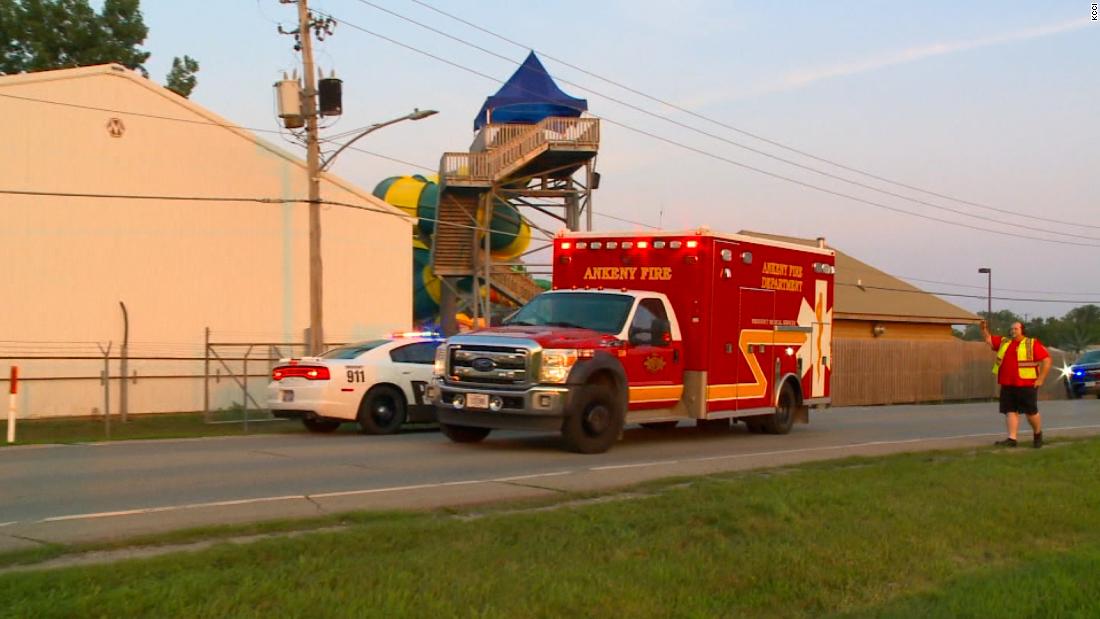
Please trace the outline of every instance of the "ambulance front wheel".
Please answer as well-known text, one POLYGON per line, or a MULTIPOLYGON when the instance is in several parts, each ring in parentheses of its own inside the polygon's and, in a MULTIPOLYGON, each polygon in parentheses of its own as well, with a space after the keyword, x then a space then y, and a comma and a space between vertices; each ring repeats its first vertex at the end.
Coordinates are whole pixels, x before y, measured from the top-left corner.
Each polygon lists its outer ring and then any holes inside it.
POLYGON ((571 410, 564 420, 562 427, 562 437, 564 446, 567 450, 579 453, 592 454, 606 452, 618 438, 623 428, 625 417, 625 407, 618 402, 608 387, 601 385, 585 385, 580 391, 571 410))
POLYGON ((798 405, 797 397, 793 388, 788 382, 781 389, 778 397, 775 411, 772 415, 765 417, 759 425, 760 429, 769 434, 788 434, 792 428, 796 409, 798 405))

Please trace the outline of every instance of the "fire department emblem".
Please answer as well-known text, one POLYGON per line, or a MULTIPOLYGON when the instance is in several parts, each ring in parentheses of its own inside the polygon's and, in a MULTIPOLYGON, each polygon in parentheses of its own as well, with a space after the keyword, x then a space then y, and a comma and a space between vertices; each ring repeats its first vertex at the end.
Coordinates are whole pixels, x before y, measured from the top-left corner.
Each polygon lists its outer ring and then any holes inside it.
POLYGON ((666 364, 663 358, 659 354, 653 353, 645 359, 644 366, 647 371, 651 373, 656 373, 663 369, 666 364))

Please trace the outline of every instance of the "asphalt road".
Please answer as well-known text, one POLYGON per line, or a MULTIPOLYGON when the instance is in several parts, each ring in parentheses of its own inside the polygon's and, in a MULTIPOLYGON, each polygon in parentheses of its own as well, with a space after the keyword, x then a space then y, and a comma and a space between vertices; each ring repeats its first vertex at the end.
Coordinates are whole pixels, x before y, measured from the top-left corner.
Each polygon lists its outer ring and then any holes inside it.
MULTIPOLYGON (((12 447, 0 449, 0 551, 32 546, 38 543, 101 540, 203 525, 316 515, 358 509, 417 509, 556 495, 572 491, 602 490, 656 478, 781 465, 832 458, 983 445, 1003 436, 1002 422, 993 403, 841 408, 812 413, 810 425, 798 425, 789 436, 751 435, 738 423, 729 431, 703 431, 687 425, 661 433, 631 426, 610 453, 586 456, 559 451, 556 435, 499 432, 477 445, 454 445, 436 431, 409 432, 394 436, 286 434, 200 439, 12 447)), ((1042 402, 1047 439, 1100 433, 1100 399, 1042 402)), ((1029 448, 1030 433, 1022 419, 1021 448, 1029 448)))

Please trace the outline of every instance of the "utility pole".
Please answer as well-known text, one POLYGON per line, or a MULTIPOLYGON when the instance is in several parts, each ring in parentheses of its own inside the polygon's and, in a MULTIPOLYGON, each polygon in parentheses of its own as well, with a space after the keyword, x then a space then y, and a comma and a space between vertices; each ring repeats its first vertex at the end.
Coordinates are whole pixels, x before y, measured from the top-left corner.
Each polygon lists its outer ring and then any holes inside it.
POLYGON ((323 324, 323 268, 321 252, 320 191, 320 152, 318 131, 316 79, 312 51, 311 19, 307 0, 297 0, 299 22, 298 35, 301 48, 305 88, 302 94, 303 114, 306 125, 309 214, 309 259, 310 323, 307 347, 310 355, 319 355, 324 349, 323 324))
POLYGON ((359 139, 376 130, 406 120, 419 120, 436 114, 436 110, 420 110, 415 108, 410 114, 369 126, 326 158, 321 157, 318 123, 321 116, 337 116, 342 113, 341 82, 334 74, 320 80, 320 90, 312 52, 312 39, 315 33, 319 41, 332 34, 337 21, 321 13, 319 18, 311 14, 307 0, 278 0, 283 4, 297 3, 298 13, 298 28, 292 32, 279 27, 280 34, 290 34, 296 37, 295 49, 302 53, 304 85, 299 86, 296 76, 293 80, 285 78, 276 84, 280 115, 289 130, 305 127, 306 159, 308 179, 309 223, 309 280, 310 316, 307 355, 320 355, 324 350, 323 311, 323 270, 320 209, 321 201, 321 175, 338 155, 359 139))

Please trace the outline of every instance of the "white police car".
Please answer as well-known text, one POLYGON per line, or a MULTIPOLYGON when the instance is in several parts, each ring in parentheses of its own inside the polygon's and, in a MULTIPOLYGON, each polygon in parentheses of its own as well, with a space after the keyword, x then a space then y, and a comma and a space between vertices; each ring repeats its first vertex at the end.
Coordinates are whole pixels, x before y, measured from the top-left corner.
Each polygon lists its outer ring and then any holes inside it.
POLYGON ((320 356, 281 360, 272 371, 272 380, 268 387, 268 407, 276 418, 300 419, 311 432, 332 432, 345 422, 357 422, 364 433, 387 434, 395 432, 406 422, 435 421, 435 414, 430 402, 424 401, 424 390, 432 376, 435 350, 444 340, 429 334, 404 334, 390 339, 366 341, 329 350, 320 356))

